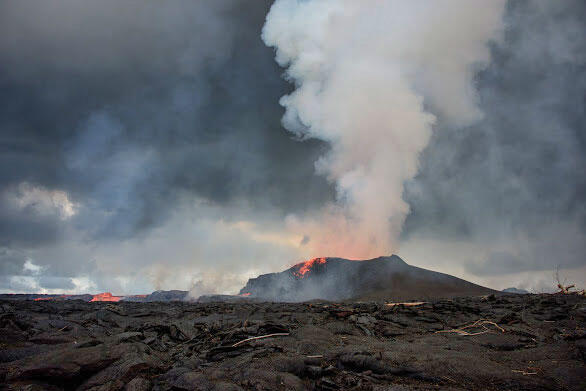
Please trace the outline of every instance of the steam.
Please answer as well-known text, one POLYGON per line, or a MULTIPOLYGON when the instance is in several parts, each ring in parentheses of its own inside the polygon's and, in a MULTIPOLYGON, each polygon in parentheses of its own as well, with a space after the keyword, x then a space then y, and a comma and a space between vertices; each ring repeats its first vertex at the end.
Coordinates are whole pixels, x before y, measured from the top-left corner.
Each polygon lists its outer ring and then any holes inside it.
POLYGON ((286 77, 295 84, 296 90, 279 101, 286 111, 282 121, 285 127, 301 139, 315 138, 329 142, 331 149, 315 163, 316 172, 336 184, 336 202, 328 204, 318 213, 311 216, 290 216, 288 222, 291 229, 307 238, 307 252, 313 256, 343 256, 349 258, 367 258, 396 251, 398 238, 410 207, 402 198, 404 182, 414 177, 418 170, 418 156, 428 143, 437 115, 454 126, 467 125, 480 117, 472 81, 475 71, 490 59, 487 42, 500 34, 504 1, 463 0, 412 2, 390 0, 370 1, 340 0, 304 1, 292 0, 276 0, 267 17, 262 36, 265 44, 276 48, 276 62, 287 69, 286 77))

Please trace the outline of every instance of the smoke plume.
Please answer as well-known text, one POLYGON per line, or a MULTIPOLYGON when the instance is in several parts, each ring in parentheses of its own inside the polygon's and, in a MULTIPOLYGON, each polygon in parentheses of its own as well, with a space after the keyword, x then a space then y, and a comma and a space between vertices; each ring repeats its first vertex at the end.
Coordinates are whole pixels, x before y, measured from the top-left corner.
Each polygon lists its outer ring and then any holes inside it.
POLYGON ((409 2, 389 0, 380 1, 330 0, 316 1, 277 0, 268 14, 262 35, 265 44, 276 48, 276 62, 287 69, 286 78, 295 84, 296 90, 279 101, 286 110, 283 120, 284 127, 301 139, 319 139, 329 143, 331 149, 314 164, 317 172, 336 185, 336 201, 325 206, 319 213, 308 216, 289 216, 290 229, 304 235, 308 254, 365 258, 396 251, 398 238, 410 207, 402 198, 404 182, 417 175, 419 154, 428 144, 436 118, 440 117, 454 126, 463 126, 480 118, 472 81, 474 73, 491 58, 486 42, 499 37, 504 1, 477 0, 409 2))

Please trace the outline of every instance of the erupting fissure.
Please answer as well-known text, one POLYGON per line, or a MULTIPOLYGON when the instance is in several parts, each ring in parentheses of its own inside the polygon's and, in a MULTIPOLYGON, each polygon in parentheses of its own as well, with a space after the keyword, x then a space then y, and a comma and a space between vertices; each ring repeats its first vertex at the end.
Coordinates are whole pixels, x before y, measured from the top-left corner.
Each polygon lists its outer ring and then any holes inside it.
POLYGON ((327 262, 326 258, 322 257, 320 258, 314 258, 296 265, 293 267, 297 270, 292 273, 297 277, 302 278, 306 277, 307 273, 317 264, 324 264, 327 262))
POLYGON ((144 299, 149 296, 145 294, 126 296, 114 296, 109 292, 104 292, 97 294, 93 295, 85 294, 73 295, 69 294, 57 295, 50 295, 38 297, 33 299, 35 301, 47 301, 74 300, 80 300, 94 302, 116 302, 124 300, 133 299, 144 299))
POLYGON ((93 298, 89 301, 94 302, 100 302, 98 301, 107 302, 117 302, 123 299, 123 297, 119 296, 114 296, 109 292, 104 292, 106 293, 101 293, 93 296, 93 298))

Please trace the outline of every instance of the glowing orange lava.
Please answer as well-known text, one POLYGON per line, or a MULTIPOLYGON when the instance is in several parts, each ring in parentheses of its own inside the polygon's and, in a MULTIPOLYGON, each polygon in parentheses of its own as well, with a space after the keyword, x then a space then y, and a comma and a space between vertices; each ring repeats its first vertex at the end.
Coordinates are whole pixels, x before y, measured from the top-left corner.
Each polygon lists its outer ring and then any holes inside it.
POLYGON ((251 292, 248 292, 240 294, 237 296, 244 296, 242 297, 250 296, 251 294, 251 292))
POLYGON ((101 293, 93 296, 93 298, 89 301, 94 302, 116 302, 120 301, 123 297, 118 296, 114 296, 110 293, 108 292, 104 292, 106 293, 101 293))
POLYGON ((317 264, 324 264, 327 262, 326 258, 321 257, 323 258, 314 258, 305 262, 300 263, 294 266, 298 270, 292 274, 300 278, 304 278, 309 271, 317 264))

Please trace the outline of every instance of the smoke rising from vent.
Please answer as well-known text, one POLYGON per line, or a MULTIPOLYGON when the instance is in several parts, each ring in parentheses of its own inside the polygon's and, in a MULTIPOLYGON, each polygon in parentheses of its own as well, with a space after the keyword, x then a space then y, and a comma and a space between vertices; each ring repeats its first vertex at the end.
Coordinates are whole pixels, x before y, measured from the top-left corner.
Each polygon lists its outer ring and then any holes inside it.
POLYGON ((489 60, 488 41, 499 37, 504 1, 432 1, 426 2, 337 0, 315 1, 277 0, 268 14, 262 35, 264 42, 276 49, 276 60, 286 71, 286 78, 295 83, 296 90, 279 101, 287 109, 282 121, 285 127, 301 139, 315 138, 328 142, 332 148, 315 163, 316 172, 336 184, 337 199, 312 216, 290 216, 288 220, 291 229, 308 237, 307 245, 310 255, 343 256, 353 258, 366 258, 395 251, 401 230, 410 207, 402 198, 404 182, 417 174, 419 153, 427 146, 437 116, 458 127, 479 119, 472 79, 475 71, 489 60))

